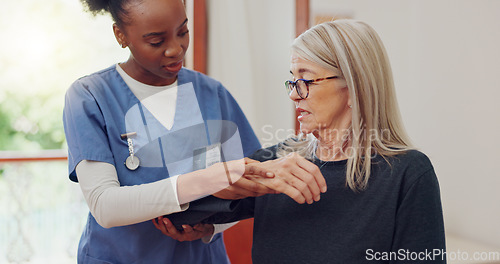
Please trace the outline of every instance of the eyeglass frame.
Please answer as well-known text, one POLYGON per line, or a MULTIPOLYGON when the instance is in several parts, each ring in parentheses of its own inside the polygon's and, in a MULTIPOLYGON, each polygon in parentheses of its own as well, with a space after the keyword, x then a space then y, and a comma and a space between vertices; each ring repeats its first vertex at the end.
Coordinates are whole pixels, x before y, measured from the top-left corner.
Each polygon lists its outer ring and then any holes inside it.
POLYGON ((298 79, 294 81, 289 80, 285 81, 285 87, 287 91, 288 96, 290 96, 294 89, 295 90, 301 99, 305 99, 308 98, 309 92, 309 85, 313 83, 322 81, 326 80, 339 78, 339 76, 329 76, 331 77, 327 77, 310 80, 306 79, 298 79), (298 82, 301 81, 306 85, 307 91, 307 93, 304 98, 299 90, 301 89, 297 89, 297 82, 298 82), (291 84, 292 88, 290 89, 289 87, 291 84))

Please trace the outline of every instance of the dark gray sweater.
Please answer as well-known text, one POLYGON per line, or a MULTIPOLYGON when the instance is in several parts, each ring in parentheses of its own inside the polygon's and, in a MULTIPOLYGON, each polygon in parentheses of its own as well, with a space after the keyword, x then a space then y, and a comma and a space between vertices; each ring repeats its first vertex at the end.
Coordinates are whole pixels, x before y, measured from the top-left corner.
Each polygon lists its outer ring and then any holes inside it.
MULTIPOLYGON (((286 195, 268 195, 254 199, 254 232, 252 255, 253 263, 417 263, 425 262, 446 263, 446 258, 442 254, 445 250, 445 237, 439 186, 435 173, 430 161, 423 153, 413 150, 389 159, 390 165, 381 157, 375 157, 367 190, 357 193, 346 187, 346 161, 331 162, 313 161, 319 166, 328 186, 327 192, 321 195, 321 200, 310 205, 299 205, 286 195)), ((258 151, 250 158, 262 161, 276 158, 276 146, 258 151)), ((252 202, 247 209, 251 210, 252 202)))
MULTIPOLYGON (((252 255, 253 264, 287 263, 446 263, 445 250, 445 238, 439 185, 431 163, 423 153, 414 150, 392 157, 388 157, 389 163, 379 156, 373 159, 372 170, 367 189, 361 192, 354 192, 346 186, 346 161, 328 162, 314 161, 327 181, 328 191, 321 195, 321 200, 312 204, 298 204, 286 195, 276 194, 236 201, 228 201, 210 197, 194 202, 188 211, 179 215, 187 218, 196 216, 196 208, 202 208, 201 215, 211 208, 221 207, 212 211, 226 211, 226 213, 217 213, 201 221, 208 223, 221 223, 254 217, 254 229, 252 255)), ((261 161, 275 159, 276 145, 270 148, 260 150, 249 157, 261 161)))

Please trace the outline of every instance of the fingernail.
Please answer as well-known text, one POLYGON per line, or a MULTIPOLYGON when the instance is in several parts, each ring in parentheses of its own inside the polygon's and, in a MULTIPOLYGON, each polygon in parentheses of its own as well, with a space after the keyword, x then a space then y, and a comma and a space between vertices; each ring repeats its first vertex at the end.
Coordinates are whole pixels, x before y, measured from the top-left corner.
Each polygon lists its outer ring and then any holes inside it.
POLYGON ((268 172, 266 173, 266 177, 270 178, 274 178, 274 173, 268 172))
POLYGON ((316 202, 320 200, 320 195, 319 195, 317 196, 316 196, 314 200, 316 201, 316 202))
POLYGON ((167 226, 171 225, 170 224, 168 221, 169 220, 163 219, 164 224, 167 226))
POLYGON ((327 187, 325 186, 321 188, 321 192, 324 193, 327 191, 327 187))
POLYGON ((186 229, 187 227, 187 225, 182 225, 183 229, 186 229))

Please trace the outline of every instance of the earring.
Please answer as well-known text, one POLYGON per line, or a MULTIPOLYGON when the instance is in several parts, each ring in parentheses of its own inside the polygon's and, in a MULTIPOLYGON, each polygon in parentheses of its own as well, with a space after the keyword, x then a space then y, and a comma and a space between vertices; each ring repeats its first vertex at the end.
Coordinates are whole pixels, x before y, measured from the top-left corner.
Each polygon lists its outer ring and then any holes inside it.
POLYGON ((121 47, 124 48, 128 47, 127 46, 125 43, 121 43, 121 47))
POLYGON ((352 108, 352 105, 348 105, 349 108, 352 108))

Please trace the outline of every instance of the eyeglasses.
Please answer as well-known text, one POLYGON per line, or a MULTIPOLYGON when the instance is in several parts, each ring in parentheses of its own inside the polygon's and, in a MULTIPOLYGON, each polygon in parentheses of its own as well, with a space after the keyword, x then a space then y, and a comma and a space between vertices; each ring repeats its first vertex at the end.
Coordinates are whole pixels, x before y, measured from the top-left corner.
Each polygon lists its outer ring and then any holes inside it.
POLYGON ((339 76, 331 76, 329 77, 316 79, 312 80, 302 79, 298 79, 294 81, 289 80, 285 81, 285 87, 287 91, 287 94, 290 96, 294 89, 296 90, 300 98, 305 99, 308 97, 309 93, 309 85, 313 83, 322 81, 326 80, 339 78, 339 76))

